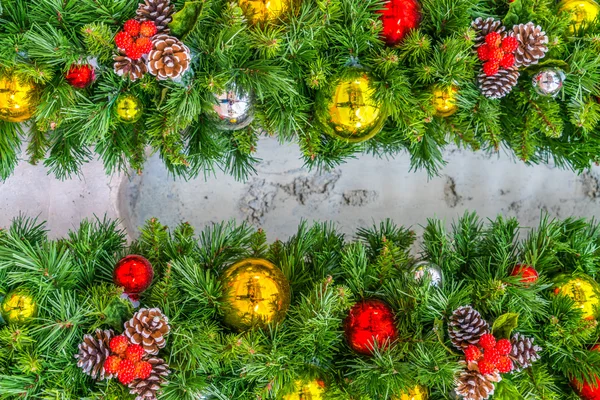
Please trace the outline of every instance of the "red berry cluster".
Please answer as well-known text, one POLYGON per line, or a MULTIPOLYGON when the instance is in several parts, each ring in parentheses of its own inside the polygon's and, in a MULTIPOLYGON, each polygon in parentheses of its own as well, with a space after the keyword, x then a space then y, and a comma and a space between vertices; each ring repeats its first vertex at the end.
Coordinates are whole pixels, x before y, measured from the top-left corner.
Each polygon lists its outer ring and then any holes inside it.
POLYGON ((516 38, 512 36, 507 36, 503 38, 498 32, 491 32, 485 36, 485 44, 481 45, 477 50, 478 58, 482 61, 484 61, 483 68, 484 73, 488 76, 492 76, 498 73, 500 68, 507 69, 513 66, 515 62, 515 58, 514 53, 518 47, 518 42, 516 38))
POLYGON ((145 352, 142 346, 135 344, 131 344, 126 336, 120 335, 112 338, 108 344, 113 354, 106 358, 104 365, 105 372, 109 374, 117 374, 118 380, 124 385, 128 384, 135 379, 147 379, 150 375, 152 371, 152 365, 148 362, 143 360, 145 352))
POLYGON ((126 56, 134 60, 140 59, 144 54, 148 54, 152 49, 152 43, 151 38, 156 34, 157 30, 155 23, 151 21, 145 21, 141 23, 133 18, 125 22, 123 31, 118 32, 115 38, 115 42, 118 48, 125 51, 126 56))
POLYGON ((513 365, 512 361, 508 356, 512 348, 510 341, 506 339, 502 339, 497 341, 493 335, 488 333, 481 336, 478 346, 470 345, 465 349, 465 354, 467 361, 477 363, 480 373, 484 375, 496 372, 503 373, 510 373, 513 369, 513 365))

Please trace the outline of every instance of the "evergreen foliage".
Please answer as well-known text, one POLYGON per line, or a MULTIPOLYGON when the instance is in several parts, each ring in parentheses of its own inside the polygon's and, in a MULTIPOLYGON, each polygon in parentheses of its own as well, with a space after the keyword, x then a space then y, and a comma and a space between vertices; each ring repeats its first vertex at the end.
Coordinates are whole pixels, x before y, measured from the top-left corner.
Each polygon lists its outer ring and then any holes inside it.
MULTIPOLYGON (((422 23, 398 48, 388 48, 380 38, 381 24, 377 12, 385 3, 380 0, 296 0, 281 22, 249 27, 237 3, 223 0, 205 0, 191 31, 182 40, 193 52, 192 72, 181 82, 156 81, 151 75, 132 83, 112 72, 113 37, 127 19, 135 17, 137 0, 1 0, 0 5, 0 74, 14 71, 41 84, 40 102, 29 131, 14 123, 0 122, 0 179, 10 176, 23 149, 32 163, 43 162, 59 179, 73 175, 97 153, 108 172, 143 169, 147 146, 159 154, 172 175, 188 178, 222 169, 242 180, 254 171, 257 138, 264 133, 298 143, 307 166, 316 168, 333 167, 362 152, 385 157, 408 151, 413 169, 425 168, 432 175, 443 165, 442 150, 448 143, 492 153, 504 150, 527 163, 553 162, 562 167, 581 171, 599 161, 600 138, 598 134, 600 65, 598 23, 588 24, 571 34, 568 14, 560 11, 556 0, 421 0, 422 23), (469 23, 479 16, 501 18, 507 26, 531 21, 542 26, 550 38, 549 51, 541 65, 562 67, 568 74, 564 89, 557 99, 541 97, 532 90, 531 77, 539 65, 523 71, 518 87, 503 100, 490 100, 481 95, 475 83, 480 66, 472 49, 474 33, 469 23), (364 144, 352 144, 326 135, 314 124, 316 92, 331 85, 333 78, 343 72, 351 59, 372 70, 378 99, 389 118, 382 132, 364 144), (213 111, 214 95, 232 82, 254 93, 256 100, 256 120, 251 126, 236 132, 219 130, 213 111), (145 107, 144 117, 134 125, 119 124, 111 111, 117 96, 126 91, 140 97, 145 107), (85 62, 90 56, 99 62, 98 79, 91 89, 79 90, 68 85, 63 76, 72 63, 85 62), (433 86, 455 84, 459 89, 459 113, 447 118, 435 117, 432 102, 433 86)), ((174 0, 177 11, 183 8, 185 0, 174 0)))

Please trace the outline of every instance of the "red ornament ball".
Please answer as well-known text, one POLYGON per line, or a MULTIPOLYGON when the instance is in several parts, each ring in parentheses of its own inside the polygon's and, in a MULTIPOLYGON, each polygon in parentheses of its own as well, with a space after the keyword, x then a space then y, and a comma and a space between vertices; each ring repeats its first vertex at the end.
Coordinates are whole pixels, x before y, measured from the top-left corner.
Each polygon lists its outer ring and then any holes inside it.
POLYGON ((414 29, 418 28, 421 18, 421 13, 419 4, 417 0, 390 0, 385 4, 384 9, 380 11, 383 26, 382 35, 388 46, 393 46, 398 44, 403 40, 407 33, 414 29))
MULTIPOLYGON (((583 400, 600 400, 600 377, 594 376, 591 381, 585 381, 582 383, 575 379, 574 378, 571 382, 573 386, 579 395, 583 400)), ((592 351, 600 351, 600 346, 598 344, 592 348, 592 351)))
POLYGON ((386 349, 397 337, 398 333, 395 324, 395 318, 392 309, 383 301, 376 299, 368 299, 356 303, 351 309, 344 323, 345 336, 350 347, 358 353, 370 355, 376 342, 380 349, 386 349))
POLYGON ((66 75, 66 79, 73 87, 80 88, 85 88, 92 84, 96 77, 94 67, 88 64, 80 64, 82 65, 73 64, 70 68, 66 75))
POLYGON ((135 294, 143 292, 145 290, 151 285, 154 274, 153 269, 149 261, 144 257, 137 255, 129 255, 120 260, 117 264, 114 271, 114 281, 116 285, 123 287, 126 293, 135 294))
POLYGON ((517 264, 513 269, 510 276, 520 276, 520 282, 526 284, 533 283, 537 281, 539 277, 539 273, 531 266, 523 264, 517 264))

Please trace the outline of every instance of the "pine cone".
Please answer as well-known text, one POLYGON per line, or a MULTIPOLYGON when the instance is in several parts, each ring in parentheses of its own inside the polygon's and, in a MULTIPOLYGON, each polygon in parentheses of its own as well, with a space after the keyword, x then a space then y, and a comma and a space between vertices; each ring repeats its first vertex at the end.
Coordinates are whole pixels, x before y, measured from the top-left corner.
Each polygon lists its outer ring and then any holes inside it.
POLYGON ((531 65, 537 64, 539 60, 543 58, 548 50, 547 44, 549 43, 548 37, 539 25, 537 26, 530 22, 526 24, 515 25, 510 35, 515 37, 519 41, 519 46, 515 52, 515 65, 517 68, 522 66, 527 67, 531 65))
POLYGON ((170 4, 170 0, 145 0, 144 3, 139 4, 136 14, 138 18, 141 22, 146 21, 151 21, 155 23, 158 33, 169 33, 168 25, 172 20, 173 10, 174 6, 170 4))
POLYGON ((114 71, 116 74, 125 78, 129 78, 132 82, 140 78, 147 72, 147 68, 144 60, 141 58, 137 60, 133 60, 125 55, 125 52, 121 51, 120 50, 120 54, 113 56, 114 62, 114 71))
POLYGON ((138 344, 142 345, 148 354, 157 355, 160 349, 165 347, 166 343, 164 336, 168 334, 170 330, 167 317, 157 308, 147 309, 143 308, 136 312, 130 320, 125 323, 124 328, 124 333, 133 344, 138 344))
POLYGON ((477 344, 482 335, 489 332, 489 325, 482 317, 479 312, 475 310, 470 306, 460 307, 454 311, 449 321, 449 335, 455 347, 462 350, 469 346, 471 344, 477 344))
POLYGON ((104 365, 105 360, 110 354, 110 350, 109 343, 114 334, 113 330, 103 330, 97 329, 95 333, 95 338, 91 335, 88 334, 84 335, 83 342, 78 345, 79 353, 74 356, 77 360, 77 366, 81 368, 85 374, 89 375, 94 379, 99 380, 103 380, 106 378, 110 378, 114 375, 109 374, 105 374, 104 365))
POLYGON ((190 60, 190 52, 189 48, 176 38, 165 34, 155 35, 153 42, 153 48, 148 56, 148 66, 149 72, 160 80, 164 80, 168 78, 175 79, 182 75, 188 69, 190 60))
POLYGON ((483 18, 479 17, 472 22, 471 26, 476 32, 476 36, 474 40, 475 49, 485 43, 485 36, 491 32, 497 32, 501 34, 505 31, 505 27, 502 26, 502 22, 493 18, 488 18, 484 20, 483 18))
POLYGON ((170 373, 168 366, 164 360, 156 357, 152 357, 147 360, 152 366, 152 371, 150 376, 146 380, 136 379, 128 385, 131 394, 135 394, 136 396, 135 400, 156 400, 156 395, 161 385, 166 384, 166 378, 170 373))
POLYGON ((481 92, 487 97, 491 99, 498 99, 503 97, 512 91, 513 87, 517 85, 520 74, 516 66, 514 66, 508 69, 500 69, 497 74, 490 76, 485 75, 485 73, 480 73, 478 79, 481 92))
POLYGON ((515 370, 519 371, 523 369, 531 366, 533 362, 537 361, 540 357, 538 353, 542 351, 542 348, 534 344, 534 339, 525 337, 518 333, 517 333, 511 338, 512 350, 509 356, 514 362, 515 370))
POLYGON ((495 388, 494 382, 498 382, 502 379, 500 373, 496 372, 492 374, 483 375, 476 369, 465 368, 459 375, 455 382, 456 386, 455 391, 464 400, 484 400, 493 395, 495 388))

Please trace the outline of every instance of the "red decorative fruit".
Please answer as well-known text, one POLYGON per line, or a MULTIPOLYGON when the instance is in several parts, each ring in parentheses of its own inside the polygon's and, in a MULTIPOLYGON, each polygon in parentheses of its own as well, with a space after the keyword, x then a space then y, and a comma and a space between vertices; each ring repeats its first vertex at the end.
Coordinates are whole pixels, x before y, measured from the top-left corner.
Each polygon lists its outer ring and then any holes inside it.
POLYGON ((398 44, 403 40, 407 33, 414 29, 418 28, 421 18, 421 13, 419 4, 417 0, 390 0, 384 5, 384 9, 380 11, 383 26, 382 35, 384 39, 389 46, 394 46, 398 44))
POLYGON ((485 375, 490 374, 494 372, 496 368, 495 365, 485 360, 482 360, 478 362, 478 367, 481 374, 485 375))
POLYGON ((491 32, 487 34, 485 38, 485 42, 491 47, 495 48, 500 46, 502 40, 501 35, 497 32, 491 32))
POLYGON ((489 61, 499 64, 504 57, 504 52, 499 48, 493 48, 489 50, 488 57, 489 61))
POLYGON ((129 255, 120 260, 115 267, 113 279, 116 285, 123 287, 126 293, 134 294, 143 292, 145 290, 151 285, 154 274, 152 267, 149 261, 143 257, 138 255, 129 255))
POLYGON ((147 37, 143 37, 143 36, 136 39, 135 43, 135 47, 143 54, 147 54, 151 51, 153 46, 152 41, 147 37))
POLYGON ((525 284, 529 283, 533 283, 537 281, 539 277, 538 272, 531 266, 523 264, 518 264, 512 269, 511 276, 521 276, 520 282, 525 284))
POLYGON ((485 349, 483 357, 484 360, 494 365, 495 365, 499 362, 500 356, 500 355, 499 351, 494 348, 490 348, 492 349, 485 349))
POLYGON ((143 54, 135 45, 130 48, 126 50, 126 56, 132 59, 132 60, 136 60, 141 58, 143 54))
POLYGON ((68 82, 74 87, 79 88, 83 88, 87 87, 93 83, 96 77, 94 68, 88 64, 80 64, 82 65, 73 64, 70 68, 65 77, 68 82))
POLYGON ((145 352, 144 348, 140 345, 136 344, 131 344, 127 349, 125 353, 125 357, 135 363, 141 360, 145 354, 145 352))
POLYGON ((490 60, 489 59, 490 47, 486 44, 482 45, 477 49, 477 51, 479 60, 484 61, 490 60))
POLYGON ((109 374, 116 374, 118 371, 119 365, 122 359, 120 357, 113 355, 109 355, 106 359, 103 366, 106 373, 109 374))
POLYGON ((120 335, 112 338, 109 343, 109 346, 112 352, 119 355, 124 355, 127 349, 130 345, 130 343, 128 339, 124 335, 120 335))
POLYGON ((131 20, 126 21, 124 25, 124 31, 128 33, 131 36, 138 36, 140 33, 140 29, 141 27, 140 22, 134 19, 129 19, 131 20))
POLYGON ((154 36, 157 32, 157 28, 154 22, 152 21, 145 21, 141 23, 139 35, 140 34, 141 36, 150 37, 154 36))
POLYGON ((514 53, 518 47, 519 43, 517 39, 515 37, 511 36, 506 36, 502 41, 501 46, 503 51, 510 53, 514 53))
POLYGON ((124 31, 121 31, 116 34, 115 38, 115 42, 118 48, 120 49, 127 50, 131 48, 133 46, 134 42, 132 37, 128 33, 124 31))
POLYGON ((486 333, 481 336, 479 340, 479 345, 485 350, 495 349, 496 345, 496 341, 495 337, 491 334, 490 333, 486 333))
POLYGON ((514 54, 510 53, 506 53, 500 62, 500 66, 505 69, 507 69, 511 67, 515 64, 515 58, 514 54))
POLYGON ((149 362, 143 361, 141 361, 135 364, 134 373, 135 378, 145 380, 143 379, 147 379, 150 375, 152 371, 152 366, 149 362))
POLYGON ((505 356, 501 356, 503 357, 500 357, 498 363, 496 364, 497 368, 500 373, 508 373, 512 371, 513 369, 513 365, 512 361, 509 357, 505 356))
POLYGON ((135 377, 135 364, 131 361, 126 359, 121 361, 119 364, 118 373, 118 378, 121 383, 125 385, 129 384, 135 377))
POLYGON ((477 346, 471 345, 469 345, 465 350, 464 352, 467 360, 470 361, 475 361, 479 360, 482 356, 482 354, 480 350, 477 346))
POLYGON ((387 348, 397 337, 398 332, 396 327, 394 314, 391 308, 383 301, 376 299, 368 299, 356 303, 351 309, 344 323, 345 336, 350 347, 355 351, 362 354, 371 354, 374 346, 383 349, 387 348))
POLYGON ((491 61, 487 61, 483 66, 483 72, 484 72, 486 76, 492 76, 498 73, 499 69, 499 63, 498 63, 491 61))
POLYGON ((502 340, 498 340, 496 344, 496 348, 501 356, 505 356, 509 354, 512 350, 512 346, 511 342, 507 339, 500 339, 502 340))

